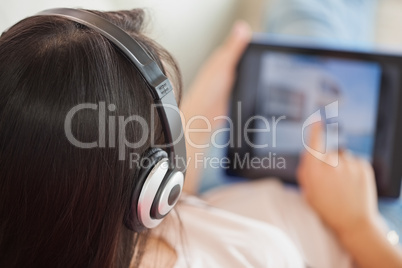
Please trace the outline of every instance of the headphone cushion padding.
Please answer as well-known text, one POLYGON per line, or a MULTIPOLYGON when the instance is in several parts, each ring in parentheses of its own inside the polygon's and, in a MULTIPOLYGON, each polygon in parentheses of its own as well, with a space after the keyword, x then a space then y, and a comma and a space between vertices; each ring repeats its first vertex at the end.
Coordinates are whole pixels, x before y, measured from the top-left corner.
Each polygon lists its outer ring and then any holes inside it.
POLYGON ((163 150, 159 148, 150 148, 144 152, 142 157, 141 158, 139 175, 140 183, 136 185, 139 186, 143 187, 142 186, 148 176, 150 172, 159 161, 163 159, 168 157, 167 153, 163 150))

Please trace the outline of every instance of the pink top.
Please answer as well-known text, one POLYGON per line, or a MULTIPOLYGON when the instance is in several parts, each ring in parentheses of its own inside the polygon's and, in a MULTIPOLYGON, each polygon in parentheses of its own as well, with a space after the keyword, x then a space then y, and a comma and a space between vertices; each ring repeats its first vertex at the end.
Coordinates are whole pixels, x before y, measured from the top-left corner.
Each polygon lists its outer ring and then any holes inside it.
POLYGON ((259 180, 259 181, 237 184, 212 191, 203 197, 204 201, 196 197, 184 196, 177 209, 182 224, 181 228, 175 212, 159 227, 155 230, 157 234, 161 235, 175 248, 178 257, 175 267, 232 267, 272 267, 276 268, 289 267, 295 268, 302 267, 348 268, 353 266, 352 260, 338 243, 332 233, 328 230, 315 213, 305 202, 296 189, 286 187, 276 180, 259 180))
POLYGON ((288 237, 279 229, 275 226, 251 219, 223 210, 212 207, 198 198, 187 196, 182 201, 177 210, 182 223, 182 233, 178 232, 177 218, 173 214, 160 229, 160 233, 176 250, 178 257, 175 267, 209 268, 218 267, 290 267, 295 268, 302 267, 306 267, 299 252, 288 237))
MULTIPOLYGON (((266 179, 250 182, 237 184, 212 191, 204 197, 207 202, 215 206, 240 215, 244 217, 260 221, 269 226, 275 226, 285 233, 292 243, 297 249, 308 267, 343 268, 355 267, 349 255, 341 246, 338 242, 335 236, 323 223, 315 212, 305 201, 297 188, 284 186, 280 181, 273 179, 266 179)), ((281 266, 271 266, 274 267, 283 267, 281 266)))

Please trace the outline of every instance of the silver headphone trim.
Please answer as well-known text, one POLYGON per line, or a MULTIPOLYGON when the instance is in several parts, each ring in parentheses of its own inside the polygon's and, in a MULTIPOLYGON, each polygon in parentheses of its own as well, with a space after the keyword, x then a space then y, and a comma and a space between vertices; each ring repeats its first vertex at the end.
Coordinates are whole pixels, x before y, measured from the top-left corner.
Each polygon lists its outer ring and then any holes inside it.
POLYGON ((163 219, 156 219, 152 218, 150 214, 152 205, 158 190, 165 176, 168 171, 169 164, 168 163, 168 158, 163 158, 154 166, 143 185, 138 201, 137 208, 139 221, 147 228, 153 228, 157 226, 163 219))

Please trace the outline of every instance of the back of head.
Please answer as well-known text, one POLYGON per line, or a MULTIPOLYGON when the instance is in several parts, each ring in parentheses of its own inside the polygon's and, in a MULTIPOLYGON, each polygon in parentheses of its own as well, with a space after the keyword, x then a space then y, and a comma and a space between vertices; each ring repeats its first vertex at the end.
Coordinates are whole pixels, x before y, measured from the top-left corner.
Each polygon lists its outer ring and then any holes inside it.
MULTIPOLYGON (((129 61, 109 42, 99 34, 80 24, 56 16, 34 16, 19 22, 2 35, 0 41, 0 267, 70 267, 99 267, 128 266, 134 253, 141 253, 141 245, 145 243, 147 234, 137 234, 124 227, 123 218, 130 202, 131 192, 136 181, 137 167, 130 168, 129 157, 124 161, 119 160, 117 146, 102 146, 100 139, 116 144, 117 126, 109 123, 119 116, 125 118, 131 115, 137 115, 154 124, 156 138, 163 137, 160 122, 151 122, 151 110, 152 98, 143 79, 129 61), (105 104, 107 115, 102 123, 98 109, 85 109, 74 115, 71 124, 71 131, 75 138, 83 142, 96 142, 97 147, 84 149, 79 148, 70 143, 66 136, 65 127, 66 116, 71 108, 84 103, 105 104), (102 126, 109 126, 105 138, 100 135, 102 126)), ((144 12, 140 10, 96 13, 108 19, 125 30, 142 45, 164 70, 162 62, 170 65, 175 88, 180 93, 180 75, 174 62, 168 53, 142 34, 144 12)), ((128 141, 137 142, 143 134, 140 126, 133 122, 126 125, 126 137, 128 141)), ((149 145, 149 141, 137 149, 125 149, 125 153, 142 153, 149 145)))

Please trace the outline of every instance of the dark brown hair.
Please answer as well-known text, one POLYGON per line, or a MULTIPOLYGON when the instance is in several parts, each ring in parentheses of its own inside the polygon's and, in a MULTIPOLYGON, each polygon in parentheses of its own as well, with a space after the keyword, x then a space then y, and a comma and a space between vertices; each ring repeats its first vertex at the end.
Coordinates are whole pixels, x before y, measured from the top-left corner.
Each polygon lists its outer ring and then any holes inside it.
MULTIPOLYGON (((117 148, 103 148, 81 149, 70 144, 64 131, 64 122, 67 112, 77 104, 105 102, 117 106, 114 115, 125 116, 138 115, 151 122, 150 108, 152 100, 145 83, 133 65, 109 42, 102 36, 86 27, 61 17, 51 16, 34 16, 17 23, 1 36, 0 41, 0 267, 128 267, 134 254, 137 266, 140 260, 141 250, 146 242, 147 233, 136 234, 124 227, 123 218, 129 206, 132 190, 136 182, 137 170, 129 168, 129 160, 119 162, 117 148)), ((142 33, 144 14, 142 10, 136 9, 130 11, 108 12, 93 12, 108 19, 125 30, 142 45, 164 70, 169 67, 169 75, 180 100, 181 88, 181 77, 175 61, 166 51, 142 33)), ((78 140, 90 142, 98 139, 99 131, 98 112, 88 109, 75 115, 72 125, 74 135, 78 140)), ((127 140, 138 141, 143 132, 134 122, 126 126, 127 140)), ((157 130, 149 135, 162 136, 160 122, 152 122, 157 130)), ((126 148, 126 154, 133 152, 141 153, 149 146, 149 142, 137 150, 126 148)))

